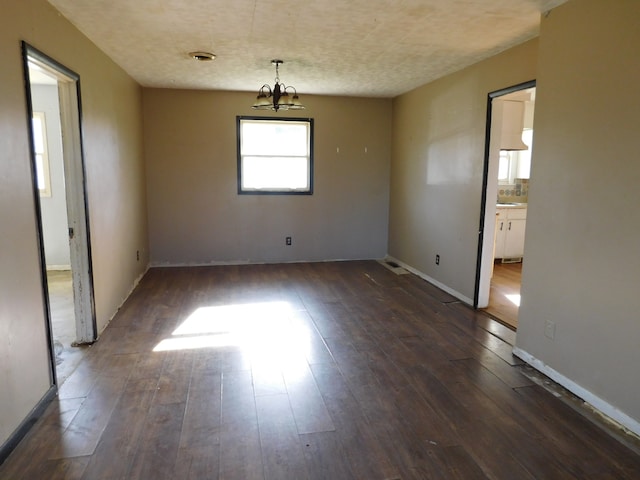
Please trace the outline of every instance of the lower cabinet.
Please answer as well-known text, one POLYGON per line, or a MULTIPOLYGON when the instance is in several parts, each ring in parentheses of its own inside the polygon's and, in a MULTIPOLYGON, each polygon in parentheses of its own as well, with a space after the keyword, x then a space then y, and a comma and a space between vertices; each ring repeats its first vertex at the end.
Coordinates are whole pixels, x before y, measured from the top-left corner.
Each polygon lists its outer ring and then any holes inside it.
POLYGON ((505 261, 520 261, 524 253, 524 246, 526 219, 526 215, 527 211, 526 207, 512 207, 502 208, 498 207, 496 213, 495 258, 505 261))

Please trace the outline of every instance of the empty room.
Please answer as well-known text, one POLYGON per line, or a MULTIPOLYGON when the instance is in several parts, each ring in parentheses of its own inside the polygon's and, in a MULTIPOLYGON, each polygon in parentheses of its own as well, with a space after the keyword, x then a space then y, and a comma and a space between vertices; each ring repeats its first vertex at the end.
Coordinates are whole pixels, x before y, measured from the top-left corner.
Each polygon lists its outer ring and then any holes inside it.
POLYGON ((198 1, 0 0, 0 221, 0 479, 459 479, 640 478, 640 295, 639 143, 640 79, 640 2, 587 0, 294 2, 288 0, 198 1))

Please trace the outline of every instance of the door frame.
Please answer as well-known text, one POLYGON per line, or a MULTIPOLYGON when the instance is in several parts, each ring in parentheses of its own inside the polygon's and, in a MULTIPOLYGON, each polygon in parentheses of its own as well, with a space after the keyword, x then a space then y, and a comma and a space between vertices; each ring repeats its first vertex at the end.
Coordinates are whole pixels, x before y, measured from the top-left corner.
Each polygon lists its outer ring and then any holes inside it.
POLYGON ((90 227, 83 142, 80 79, 79 75, 29 44, 22 42, 22 53, 28 116, 28 130, 30 142, 32 181, 35 203, 39 251, 43 294, 46 311, 47 332, 52 372, 52 384, 58 384, 55 372, 55 357, 44 245, 40 198, 37 182, 34 143, 34 135, 31 119, 33 112, 29 63, 34 63, 57 78, 62 134, 63 156, 70 250, 70 260, 72 275, 76 329, 76 345, 91 344, 96 340, 97 334, 90 235, 90 227))
POLYGON ((485 139, 482 192, 478 239, 476 271, 473 305, 475 309, 488 306, 491 277, 491 268, 493 260, 493 245, 495 238, 495 215, 495 195, 497 191, 497 164, 498 158, 493 158, 491 145, 493 114, 493 100, 504 95, 531 88, 536 87, 535 79, 488 93, 487 104, 485 139), (491 190, 493 208, 488 208, 488 193, 491 190), (495 178, 491 175, 492 171, 496 173, 495 178))

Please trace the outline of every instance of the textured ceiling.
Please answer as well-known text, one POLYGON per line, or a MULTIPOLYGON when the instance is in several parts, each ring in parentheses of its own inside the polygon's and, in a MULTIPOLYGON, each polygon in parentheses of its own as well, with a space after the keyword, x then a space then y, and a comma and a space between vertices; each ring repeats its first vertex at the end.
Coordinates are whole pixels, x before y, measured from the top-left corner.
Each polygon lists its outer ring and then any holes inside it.
POLYGON ((286 63, 280 68, 280 78, 286 84, 295 86, 299 93, 383 97, 393 97, 537 36, 541 14, 566 0, 227 0, 48 0, 55 7, 118 64, 143 86, 176 88, 256 91, 264 83, 273 84, 275 72, 270 59, 280 58, 286 63), (187 55, 192 51, 210 51, 218 56, 213 62, 196 62, 187 55))

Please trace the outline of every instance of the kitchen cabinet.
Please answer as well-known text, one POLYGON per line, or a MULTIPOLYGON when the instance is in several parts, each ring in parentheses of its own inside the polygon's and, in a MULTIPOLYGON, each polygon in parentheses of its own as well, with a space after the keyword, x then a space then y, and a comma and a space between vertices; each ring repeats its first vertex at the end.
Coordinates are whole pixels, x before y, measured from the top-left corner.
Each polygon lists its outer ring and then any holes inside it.
POLYGON ((524 246, 527 206, 517 205, 518 206, 498 207, 496 211, 496 221, 495 252, 494 257, 505 262, 513 261, 514 262, 521 261, 524 253, 524 246))
POLYGON ((528 150, 528 145, 523 142, 522 135, 524 128, 525 102, 521 101, 514 101, 504 100, 501 102, 502 110, 502 125, 500 145, 500 150, 510 150, 515 151, 528 150))

